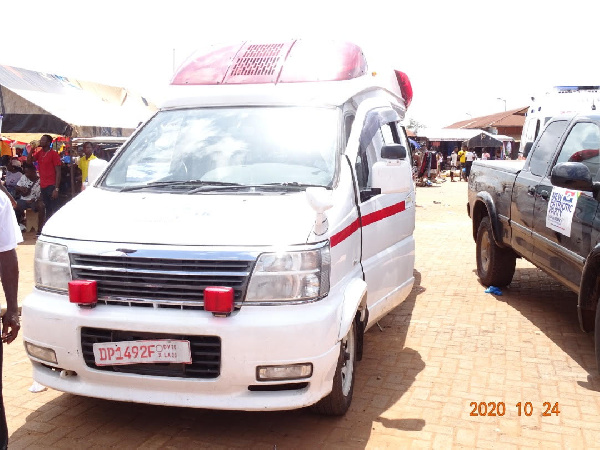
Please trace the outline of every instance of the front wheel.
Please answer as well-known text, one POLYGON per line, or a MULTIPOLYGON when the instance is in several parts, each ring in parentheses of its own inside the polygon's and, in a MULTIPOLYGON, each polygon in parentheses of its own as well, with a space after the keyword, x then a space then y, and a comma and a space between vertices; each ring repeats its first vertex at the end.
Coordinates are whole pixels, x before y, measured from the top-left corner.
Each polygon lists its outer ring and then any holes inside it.
POLYGON ((357 330, 356 323, 353 322, 348 333, 341 342, 340 347, 340 353, 336 370, 333 381, 332 392, 327 396, 311 407, 314 412, 325 415, 338 416, 344 415, 348 410, 352 400, 354 386, 357 349, 357 330))
POLYGON ((477 273, 483 285, 490 286, 504 287, 510 284, 514 275, 516 263, 516 257, 514 253, 511 249, 503 248, 499 247, 496 243, 493 236, 493 231, 490 218, 487 216, 482 219, 478 229, 476 243, 476 251, 477 273))

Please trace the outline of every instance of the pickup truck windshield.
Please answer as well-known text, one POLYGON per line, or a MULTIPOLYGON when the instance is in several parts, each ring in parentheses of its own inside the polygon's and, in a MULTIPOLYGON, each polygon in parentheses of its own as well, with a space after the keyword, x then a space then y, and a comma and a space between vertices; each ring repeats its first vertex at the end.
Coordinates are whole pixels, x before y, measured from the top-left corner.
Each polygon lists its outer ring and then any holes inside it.
POLYGON ((334 178, 339 135, 339 111, 334 108, 294 107, 237 107, 233 108, 204 108, 161 111, 154 116, 120 153, 105 177, 102 186, 122 189, 151 184, 148 188, 163 188, 168 185, 192 189, 194 184, 219 184, 252 185, 290 183, 331 187, 334 178))

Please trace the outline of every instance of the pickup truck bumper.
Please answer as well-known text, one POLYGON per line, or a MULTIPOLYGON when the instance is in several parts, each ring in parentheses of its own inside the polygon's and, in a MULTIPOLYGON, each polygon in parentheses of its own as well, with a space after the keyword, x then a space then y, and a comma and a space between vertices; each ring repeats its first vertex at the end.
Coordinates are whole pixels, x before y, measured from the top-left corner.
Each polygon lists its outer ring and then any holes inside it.
POLYGON ((23 334, 25 342, 54 350, 57 363, 50 363, 31 356, 34 379, 44 385, 62 391, 80 395, 115 400, 175 406, 243 410, 281 410, 298 408, 313 404, 331 392, 333 378, 339 356, 338 336, 341 316, 341 302, 332 291, 328 297, 313 303, 297 305, 265 306, 244 306, 229 317, 218 318, 205 311, 101 305, 91 309, 85 309, 70 303, 67 296, 36 290, 25 299, 23 307, 23 334), (195 378, 118 372, 97 368, 94 363, 84 359, 82 331, 84 327, 113 332, 159 333, 171 336, 217 336, 220 340, 220 373, 214 378, 195 378), (257 365, 287 365, 312 363, 313 370, 310 378, 280 381, 257 381, 257 365), (288 385, 284 390, 274 390, 272 386, 288 385))

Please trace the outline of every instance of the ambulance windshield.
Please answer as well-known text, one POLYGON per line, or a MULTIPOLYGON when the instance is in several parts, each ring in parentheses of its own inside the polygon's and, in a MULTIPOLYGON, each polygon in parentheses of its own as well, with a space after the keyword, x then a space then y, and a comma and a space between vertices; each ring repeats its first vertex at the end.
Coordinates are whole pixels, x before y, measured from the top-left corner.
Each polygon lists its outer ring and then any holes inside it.
POLYGON ((110 188, 129 188, 151 184, 155 186, 177 185, 184 186, 186 182, 245 185, 278 184, 316 185, 330 187, 334 179, 339 135, 339 110, 335 108, 295 107, 237 107, 233 108, 204 108, 161 111, 147 123, 119 154, 104 179, 102 186, 110 188))

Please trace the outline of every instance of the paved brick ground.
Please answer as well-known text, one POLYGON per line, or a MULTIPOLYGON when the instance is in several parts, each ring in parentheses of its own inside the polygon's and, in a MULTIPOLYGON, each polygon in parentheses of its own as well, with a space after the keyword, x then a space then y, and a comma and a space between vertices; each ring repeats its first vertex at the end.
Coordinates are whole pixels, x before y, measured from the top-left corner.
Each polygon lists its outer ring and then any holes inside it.
MULTIPOLYGON (((49 390, 38 394, 27 392, 32 380, 30 366, 20 341, 6 347, 3 381, 12 448, 181 448, 185 447, 326 448, 444 448, 448 447, 511 448, 591 448, 600 443, 600 381, 589 376, 595 369, 592 338, 579 331, 576 312, 576 296, 524 261, 518 261, 515 279, 501 298, 486 294, 475 276, 474 244, 466 211, 466 182, 445 183, 440 186, 418 189, 416 285, 409 299, 381 321, 382 331, 375 327, 366 334, 364 360, 359 364, 354 402, 344 418, 321 418, 304 411, 257 413, 193 410, 121 403, 78 397, 49 390), (471 402, 505 402, 504 416, 471 416, 471 402), (542 417, 543 403, 559 404, 559 416, 542 417), (533 415, 517 414, 517 402, 531 402, 533 415)), ((19 250, 21 268, 20 299, 31 290, 33 249, 30 238, 19 250)))

